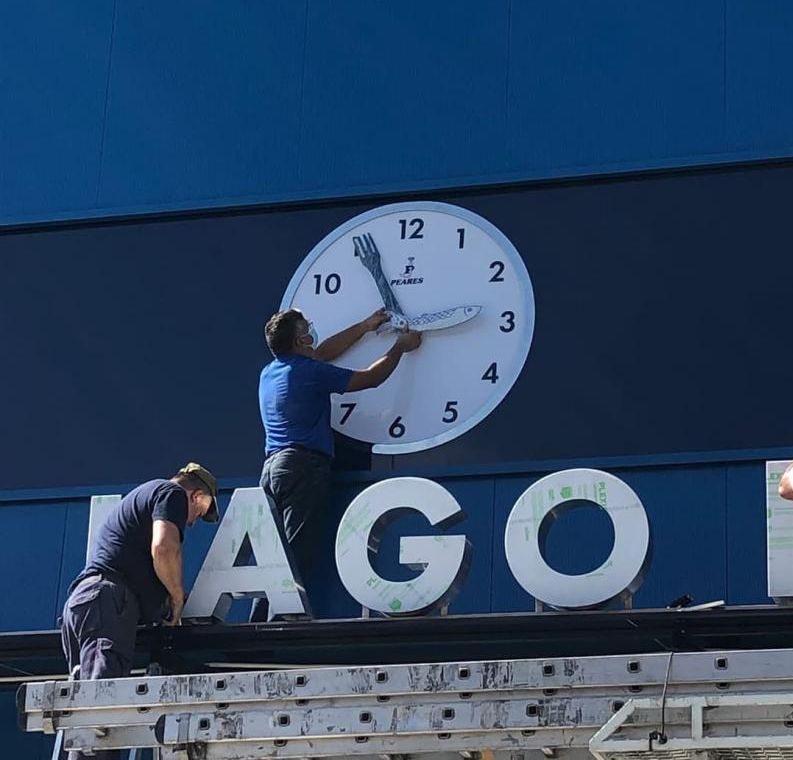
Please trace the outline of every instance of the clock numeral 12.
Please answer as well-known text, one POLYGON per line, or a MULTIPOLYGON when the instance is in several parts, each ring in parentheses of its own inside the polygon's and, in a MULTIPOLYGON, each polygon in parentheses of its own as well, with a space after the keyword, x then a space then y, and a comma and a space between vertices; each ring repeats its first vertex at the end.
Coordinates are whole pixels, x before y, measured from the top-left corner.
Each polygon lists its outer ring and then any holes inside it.
POLYGON ((406 430, 405 426, 401 423, 402 417, 398 415, 389 428, 389 435, 394 438, 400 438, 405 434, 406 430))
POLYGON ((488 368, 481 378, 483 380, 488 380, 492 383, 495 384, 499 378, 497 371, 497 363, 493 361, 488 368))
MULTIPOLYGON (((324 289, 327 294, 336 294, 341 288, 341 278, 339 274, 335 273, 331 273, 324 278, 324 289)), ((322 275, 318 274, 314 274, 315 286, 315 294, 318 295, 322 292, 323 282, 322 275)))
POLYGON ((357 402, 345 402, 340 404, 340 407, 345 410, 340 420, 340 425, 344 425, 349 418, 357 404, 357 402))
POLYGON ((415 218, 410 220, 400 219, 399 222, 401 229, 401 239, 420 239, 424 237, 422 232, 424 225, 424 221, 420 218, 415 218), (410 234, 407 234, 408 226, 414 228, 410 234))
POLYGON ((448 401, 444 410, 444 415, 441 420, 445 423, 451 423, 455 422, 458 418, 458 411, 456 408, 458 401, 448 401))

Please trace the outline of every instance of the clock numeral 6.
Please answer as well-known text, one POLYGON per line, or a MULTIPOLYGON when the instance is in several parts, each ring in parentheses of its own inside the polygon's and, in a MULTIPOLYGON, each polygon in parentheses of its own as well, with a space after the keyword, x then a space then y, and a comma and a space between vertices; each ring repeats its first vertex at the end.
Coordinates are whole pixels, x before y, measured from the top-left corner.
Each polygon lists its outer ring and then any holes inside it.
POLYGON ((504 271, 505 267, 504 263, 501 261, 493 261, 488 268, 495 271, 489 282, 504 282, 504 278, 502 275, 504 271))
POLYGON ((514 330, 515 326, 515 313, 512 311, 504 311, 501 315, 502 318, 505 319, 505 324, 499 325, 499 330, 505 333, 508 333, 514 330))
POLYGON ((345 410, 340 420, 339 424, 344 425, 347 421, 352 413, 358 402, 345 402, 340 404, 340 407, 345 410))
POLYGON ((497 371, 497 363, 493 361, 488 368, 481 378, 483 380, 488 380, 492 383, 495 384, 499 378, 497 371))
POLYGON ((423 238, 423 233, 424 221, 420 218, 414 218, 409 221, 405 219, 400 219, 399 222, 401 230, 401 239, 419 239, 423 238), (408 234, 408 227, 413 228, 410 234, 408 234))
POLYGON ((405 434, 406 430, 405 426, 401 423, 402 417, 398 415, 389 428, 389 435, 393 438, 400 438, 405 434))
POLYGON ((442 420, 445 423, 451 423, 455 422, 458 418, 458 411, 456 407, 459 401, 447 401, 442 420))
MULTIPOLYGON (((339 274, 335 273, 331 273, 324 278, 324 291, 329 294, 335 294, 341 289, 341 278, 339 274)), ((318 295, 323 291, 323 278, 321 274, 314 274, 315 288, 315 294, 318 295)))

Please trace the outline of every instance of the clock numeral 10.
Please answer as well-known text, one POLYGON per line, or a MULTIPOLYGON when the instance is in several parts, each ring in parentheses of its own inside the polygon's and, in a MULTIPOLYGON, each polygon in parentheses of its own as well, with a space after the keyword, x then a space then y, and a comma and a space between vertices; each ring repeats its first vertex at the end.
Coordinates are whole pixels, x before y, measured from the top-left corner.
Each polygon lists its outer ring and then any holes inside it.
POLYGON ((456 407, 459 401, 447 401, 442 420, 445 423, 452 423, 457 420, 459 415, 456 407))
POLYGON ((400 438, 405 434, 406 430, 405 426, 401 423, 402 417, 398 415, 389 428, 389 435, 393 438, 400 438))
POLYGON ((399 220, 401 231, 400 239, 419 239, 423 238, 423 233, 424 221, 420 218, 414 218, 410 220, 402 219, 399 220), (408 227, 413 228, 409 235, 408 233, 408 227))
MULTIPOLYGON (((331 273, 324 278, 324 291, 329 294, 335 294, 341 289, 341 278, 339 274, 335 273, 331 273)), ((323 278, 321 274, 314 274, 315 286, 315 294, 318 295, 323 291, 323 278)))
POLYGON ((488 380, 492 383, 495 384, 499 378, 497 371, 497 363, 493 361, 488 368, 481 378, 483 380, 488 380))
POLYGON ((340 407, 345 410, 340 420, 339 424, 344 425, 347 421, 352 413, 358 402, 345 402, 340 404, 340 407))

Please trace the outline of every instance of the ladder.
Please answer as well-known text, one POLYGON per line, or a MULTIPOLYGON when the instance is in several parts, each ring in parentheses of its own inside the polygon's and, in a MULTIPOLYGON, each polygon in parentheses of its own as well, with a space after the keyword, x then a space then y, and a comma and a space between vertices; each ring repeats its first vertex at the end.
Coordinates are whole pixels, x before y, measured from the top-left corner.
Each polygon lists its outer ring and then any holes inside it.
POLYGON ((715 760, 793 757, 793 650, 778 649, 391 665, 387 666, 302 668, 177 676, 152 676, 94 681, 48 681, 22 685, 18 694, 19 719, 25 731, 62 732, 63 749, 89 753, 101 750, 155 748, 163 760, 258 760, 262 758, 351 758, 509 760, 563 756, 570 759, 633 760, 652 755, 672 759, 707 756, 715 760))

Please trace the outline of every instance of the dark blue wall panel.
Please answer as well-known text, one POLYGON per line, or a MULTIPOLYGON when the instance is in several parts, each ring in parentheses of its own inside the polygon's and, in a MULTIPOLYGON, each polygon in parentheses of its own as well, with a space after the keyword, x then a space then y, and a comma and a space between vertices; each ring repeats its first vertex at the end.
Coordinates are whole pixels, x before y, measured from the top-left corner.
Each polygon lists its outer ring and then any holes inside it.
POLYGON ((793 154, 793 10, 786 0, 673 2, 610 0, 603 3, 453 0, 432 3, 311 0, 291 2, 232 0, 226 3, 116 3, 109 0, 72 4, 40 1, 3 5, 0 27, 0 224, 28 219, 69 218, 113 213, 450 186, 789 155, 793 154))

